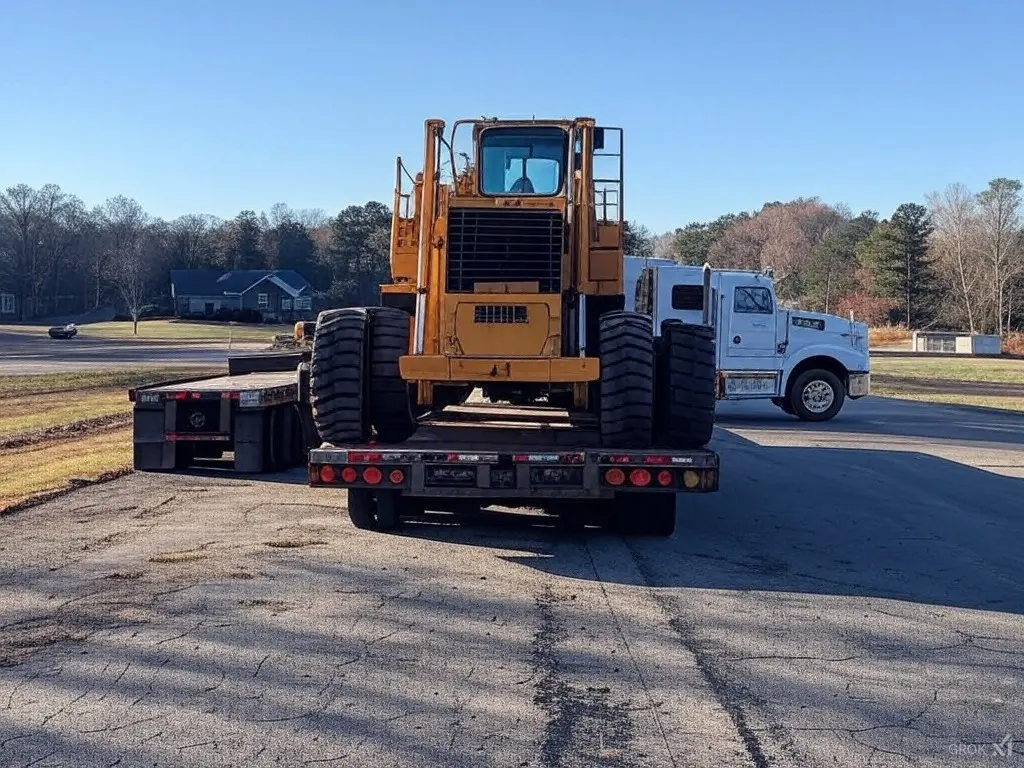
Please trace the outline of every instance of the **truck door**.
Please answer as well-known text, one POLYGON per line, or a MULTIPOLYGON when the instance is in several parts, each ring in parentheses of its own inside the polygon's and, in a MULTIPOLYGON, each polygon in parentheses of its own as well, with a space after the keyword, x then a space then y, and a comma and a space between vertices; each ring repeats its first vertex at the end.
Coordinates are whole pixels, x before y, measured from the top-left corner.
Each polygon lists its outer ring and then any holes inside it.
POLYGON ((726 301, 723 312, 728 318, 725 348, 729 358, 772 358, 771 362, 766 360, 756 366, 746 365, 742 367, 774 368, 776 353, 776 315, 772 291, 764 285, 744 281, 732 284, 731 291, 725 294, 726 301))

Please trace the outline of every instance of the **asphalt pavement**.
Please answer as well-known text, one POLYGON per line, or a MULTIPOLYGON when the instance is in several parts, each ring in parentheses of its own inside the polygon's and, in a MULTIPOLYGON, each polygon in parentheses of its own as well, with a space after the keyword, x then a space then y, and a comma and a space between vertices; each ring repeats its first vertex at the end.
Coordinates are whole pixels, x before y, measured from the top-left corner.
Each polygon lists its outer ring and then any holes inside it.
POLYGON ((668 540, 558 531, 541 515, 496 513, 461 523, 442 516, 387 534, 358 531, 346 520, 343 491, 308 488, 301 470, 260 479, 197 471, 187 475, 134 474, 4 518, 0 574, 0 764, 64 766, 356 765, 361 766, 936 766, 1021 765, 1024 729, 1024 419, 1018 415, 870 398, 850 404, 833 423, 802 424, 770 406, 723 404, 714 446, 722 455, 721 492, 680 498, 678 532, 668 540))
POLYGON ((45 335, 38 335, 0 332, 0 376, 69 372, 83 370, 108 370, 116 367, 211 366, 224 365, 228 354, 265 349, 268 344, 248 342, 232 343, 230 349, 225 342, 191 342, 114 340, 80 337, 64 340, 51 339, 45 335))

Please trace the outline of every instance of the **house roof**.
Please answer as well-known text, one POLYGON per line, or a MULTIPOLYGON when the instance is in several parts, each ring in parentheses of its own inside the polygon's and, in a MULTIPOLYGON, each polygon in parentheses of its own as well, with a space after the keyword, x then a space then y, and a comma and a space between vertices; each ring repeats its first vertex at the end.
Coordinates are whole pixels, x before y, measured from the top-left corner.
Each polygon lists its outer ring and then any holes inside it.
POLYGON ((175 296, 213 296, 227 294, 242 294, 267 279, 292 296, 297 296, 310 288, 310 283, 295 270, 236 270, 226 271, 203 269, 194 270, 171 270, 170 277, 175 296))

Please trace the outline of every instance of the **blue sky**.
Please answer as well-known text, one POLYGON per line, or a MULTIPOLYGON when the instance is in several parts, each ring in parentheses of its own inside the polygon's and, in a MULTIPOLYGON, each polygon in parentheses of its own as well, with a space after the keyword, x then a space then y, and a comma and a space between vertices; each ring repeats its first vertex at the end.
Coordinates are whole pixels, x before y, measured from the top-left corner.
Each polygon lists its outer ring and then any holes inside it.
POLYGON ((802 195, 887 213, 955 180, 979 190, 994 176, 1024 177, 1024 48, 1024 2, 819 2, 784 0, 701 2, 444 2, 174 1, 55 0, 19 3, 8 0, 0 6, 0 185, 57 183, 93 206, 114 193, 136 197, 151 214, 169 218, 192 211, 231 217, 244 208, 267 210, 277 201, 331 211, 376 198, 390 205, 395 154, 419 167, 423 119, 431 117, 590 115, 626 130, 626 215, 657 231, 802 195))

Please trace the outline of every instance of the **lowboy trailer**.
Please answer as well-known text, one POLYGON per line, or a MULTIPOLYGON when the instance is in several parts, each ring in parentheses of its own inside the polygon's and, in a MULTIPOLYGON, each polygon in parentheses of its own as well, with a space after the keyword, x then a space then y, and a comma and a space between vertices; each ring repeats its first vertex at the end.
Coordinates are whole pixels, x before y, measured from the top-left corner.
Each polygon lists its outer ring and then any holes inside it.
POLYGON ((718 491, 719 455, 708 448, 689 450, 658 449, 633 450, 601 448, 597 428, 554 408, 469 402, 424 415, 414 435, 400 444, 323 445, 309 451, 309 484, 314 487, 344 489, 348 492, 348 511, 353 524, 361 529, 394 529, 404 517, 415 517, 426 511, 472 512, 489 505, 538 508, 579 524, 601 525, 628 534, 671 535, 675 529, 677 496, 718 491))

